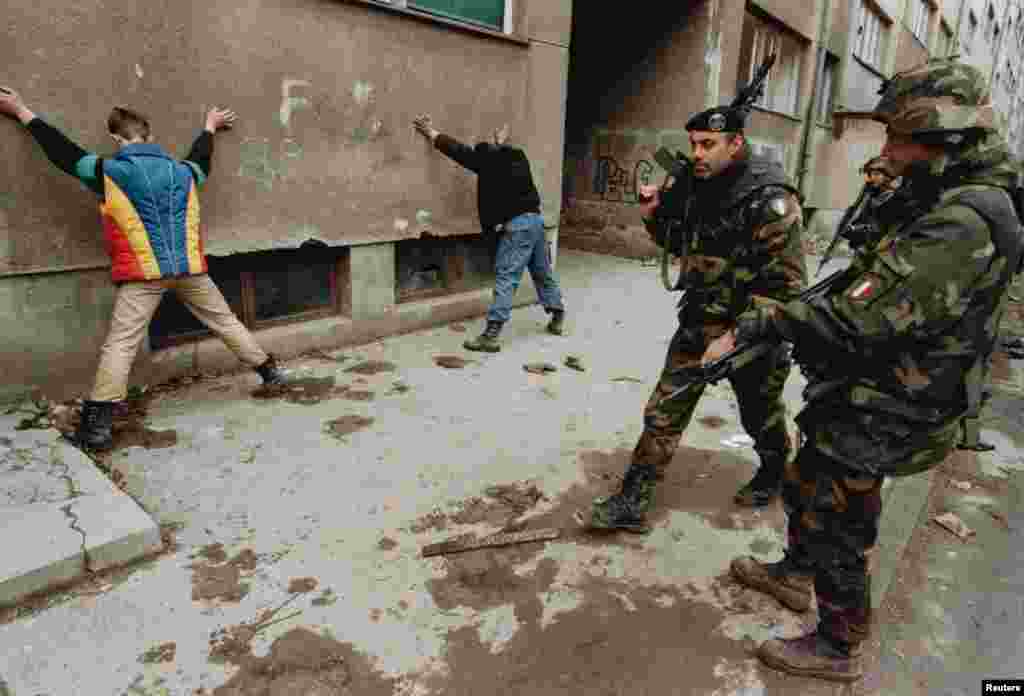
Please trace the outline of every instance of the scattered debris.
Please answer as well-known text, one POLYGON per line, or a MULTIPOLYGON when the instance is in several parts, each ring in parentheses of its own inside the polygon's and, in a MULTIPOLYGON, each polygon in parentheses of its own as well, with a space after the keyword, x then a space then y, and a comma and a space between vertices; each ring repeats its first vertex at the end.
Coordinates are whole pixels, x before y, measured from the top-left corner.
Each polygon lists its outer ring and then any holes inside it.
POLYGON ((530 363, 523 366, 525 371, 534 374, 538 374, 542 375, 548 373, 557 372, 557 367, 550 363, 544 362, 539 362, 537 363, 530 363))
POLYGON ((316 404, 338 394, 335 385, 336 381, 334 377, 312 378, 293 379, 283 385, 262 385, 251 393, 253 397, 259 399, 272 399, 279 398, 291 403, 306 405, 316 404))
POLYGON ((966 481, 962 481, 950 480, 949 484, 954 488, 961 491, 970 491, 972 487, 971 483, 966 481))
POLYGON ((582 372, 586 371, 581 357, 575 354, 566 356, 564 363, 566 367, 582 372))
POLYGON ((355 415, 347 415, 336 419, 326 422, 324 432, 345 442, 347 442, 344 437, 365 428, 374 422, 375 418, 355 415))
POLYGON ((467 327, 461 323, 453 323, 449 325, 449 329, 455 332, 463 333, 467 331, 467 327))
POLYGON ((423 558, 439 555, 453 554, 481 548, 503 546, 556 539, 561 535, 560 530, 553 528, 544 528, 542 529, 506 533, 504 532, 477 539, 462 537, 458 537, 423 547, 422 554, 423 558))
POLYGON ((1005 529, 1009 529, 1010 527, 1008 518, 1003 513, 991 506, 985 506, 983 509, 997 522, 1005 529))
POLYGON ((450 369, 461 369, 472 362, 458 356, 446 355, 441 355, 439 356, 434 356, 433 361, 438 366, 450 369))
POLYGON ((331 606, 338 601, 338 597, 331 587, 324 589, 319 597, 315 598, 311 602, 313 606, 331 606))
POLYGON ((375 399, 375 392, 366 390, 345 389, 341 394, 342 398, 354 401, 370 401, 375 399))
POLYGON ((345 355, 336 356, 331 354, 326 351, 318 349, 311 351, 307 354, 309 357, 329 362, 342 363, 349 361, 351 358, 345 355))
POLYGON ((728 422, 726 419, 719 416, 711 415, 713 416, 706 416, 698 419, 698 422, 710 429, 717 429, 723 426, 728 422))
POLYGON ((229 561, 221 544, 214 544, 202 548, 198 554, 204 561, 194 563, 188 567, 193 570, 192 585, 192 601, 215 600, 238 602, 248 594, 249 584, 241 582, 242 572, 250 572, 256 569, 257 557, 251 549, 244 549, 229 561))
POLYGON ((392 550, 398 546, 398 544, 395 540, 388 537, 384 537, 378 542, 377 547, 378 549, 384 551, 388 551, 392 550))
POLYGON ((347 369, 343 372, 364 375, 374 375, 383 372, 392 372, 397 369, 397 365, 388 361, 374 360, 368 360, 347 369))
POLYGON ((176 654, 176 643, 172 642, 168 642, 152 648, 141 655, 138 659, 139 662, 145 664, 155 664, 174 661, 176 654))
POLYGON ((298 594, 311 592, 317 588, 318 584, 318 580, 311 577, 306 577, 302 578, 294 578, 289 582, 288 593, 298 594))
POLYGON ((934 516, 931 520, 951 532, 959 538, 965 541, 971 536, 975 534, 975 531, 966 526, 958 516, 950 512, 940 516, 934 516))
POLYGON ((386 395, 401 394, 408 393, 411 389, 408 385, 401 381, 394 381, 392 385, 391 389, 386 392, 386 395))
POLYGON ((635 383, 644 383, 644 380, 637 378, 629 376, 620 376, 611 379, 610 382, 622 383, 626 382, 635 383))

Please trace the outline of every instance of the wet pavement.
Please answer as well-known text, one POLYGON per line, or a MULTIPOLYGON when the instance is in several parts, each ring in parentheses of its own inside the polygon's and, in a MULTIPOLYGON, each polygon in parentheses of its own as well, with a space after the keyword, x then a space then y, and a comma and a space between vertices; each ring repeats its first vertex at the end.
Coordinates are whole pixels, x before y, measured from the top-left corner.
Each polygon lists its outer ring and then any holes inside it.
MULTIPOLYGON (((784 515, 777 505, 761 510, 736 509, 730 497, 752 474, 755 459, 727 385, 710 387, 658 494, 651 535, 586 535, 573 518, 594 497, 614 490, 640 430, 642 408, 658 374, 674 324, 674 296, 661 290, 656 268, 608 257, 562 250, 558 265, 570 314, 567 337, 549 336, 540 307, 515 310, 498 354, 469 353, 460 346, 480 325, 442 327, 350 349, 317 353, 285 365, 301 382, 285 390, 265 390, 250 373, 198 379, 172 388, 151 389, 131 439, 104 460, 114 479, 174 536, 166 552, 156 559, 9 613, 0 627, 0 692, 20 696, 109 695, 253 695, 670 694, 765 695, 978 693, 982 676, 1009 676, 1024 655, 1020 634, 1024 594, 1021 487, 1021 362, 1002 359, 984 433, 1000 446, 994 454, 959 453, 934 474, 926 505, 889 524, 914 530, 887 560, 891 582, 881 602, 865 680, 851 687, 783 676, 760 666, 752 651, 765 638, 798 636, 814 626, 814 611, 799 615, 729 579, 728 561, 744 553, 775 561, 783 546, 784 515), (421 547, 454 537, 543 528, 557 528, 559 539, 423 559, 421 547), (964 542, 929 520, 951 510, 976 532, 964 542), (533 373, 523 366, 544 363, 556 368, 533 373), (577 356, 584 371, 565 365, 568 356, 577 356)), ((801 378, 794 373, 785 389, 792 416, 800 405, 801 378)))

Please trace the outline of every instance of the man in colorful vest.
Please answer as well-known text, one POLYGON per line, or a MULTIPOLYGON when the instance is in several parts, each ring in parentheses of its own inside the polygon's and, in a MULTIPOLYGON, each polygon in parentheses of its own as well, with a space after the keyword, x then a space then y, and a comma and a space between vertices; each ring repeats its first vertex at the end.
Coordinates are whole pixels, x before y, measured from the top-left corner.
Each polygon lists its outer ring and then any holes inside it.
POLYGON ((152 140, 148 119, 133 110, 117 107, 111 111, 107 124, 109 134, 119 148, 116 154, 106 158, 87 152, 30 110, 15 91, 0 87, 0 113, 20 120, 54 165, 81 181, 100 198, 100 211, 117 292, 110 330, 102 347, 96 379, 90 398, 84 401, 81 420, 73 439, 83 449, 102 450, 112 447, 112 418, 115 405, 126 398, 128 374, 165 290, 173 290, 194 315, 222 339, 241 361, 255 369, 267 384, 282 384, 286 380, 272 357, 264 352, 231 310, 223 296, 208 275, 201 234, 198 191, 209 175, 215 132, 230 127, 236 117, 230 110, 210 109, 204 127, 184 161, 176 161, 152 140))

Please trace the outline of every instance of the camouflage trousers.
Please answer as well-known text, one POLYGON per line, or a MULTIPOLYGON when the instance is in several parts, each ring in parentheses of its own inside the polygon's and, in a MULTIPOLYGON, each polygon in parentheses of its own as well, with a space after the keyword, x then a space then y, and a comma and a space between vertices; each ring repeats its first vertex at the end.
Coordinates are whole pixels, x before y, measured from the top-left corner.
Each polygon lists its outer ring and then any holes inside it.
MULTIPOLYGON (((871 621, 870 570, 867 552, 876 544, 882 507, 881 489, 886 476, 912 475, 936 466, 952 451, 960 428, 960 418, 950 418, 937 423, 911 422, 894 413, 855 407, 848 402, 854 395, 839 395, 834 398, 810 401, 796 419, 806 439, 794 460, 784 468, 782 498, 788 517, 788 556, 813 575, 819 610, 819 633, 839 642, 857 644, 867 639, 871 621)), ((891 403, 876 401, 875 407, 892 407, 891 403)))
POLYGON ((884 477, 849 469, 823 456, 809 440, 784 468, 782 498, 788 517, 788 554, 797 564, 813 574, 819 610, 819 633, 835 641, 851 645, 859 644, 868 637, 872 615, 869 570, 867 553, 876 543, 882 506, 881 491, 884 477))
MULTIPOLYGON (((661 376, 644 409, 644 430, 633 452, 631 465, 650 468, 660 478, 672 461, 683 433, 690 422, 704 389, 704 385, 694 385, 683 394, 669 402, 664 398, 687 383, 671 371, 698 365, 708 345, 727 331, 733 325, 724 323, 681 323, 671 341, 661 376)), ((755 449, 764 465, 781 467, 792 448, 785 424, 786 411, 781 395, 792 365, 787 346, 780 346, 777 350, 739 369, 729 378, 739 404, 741 424, 755 442, 755 449)))

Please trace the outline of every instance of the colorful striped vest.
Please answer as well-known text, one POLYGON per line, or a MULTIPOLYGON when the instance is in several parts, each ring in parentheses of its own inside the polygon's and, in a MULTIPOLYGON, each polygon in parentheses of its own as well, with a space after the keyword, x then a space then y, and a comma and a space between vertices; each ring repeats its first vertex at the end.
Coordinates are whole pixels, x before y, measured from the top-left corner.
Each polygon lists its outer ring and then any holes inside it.
POLYGON ((189 165, 171 158, 159 145, 146 143, 123 146, 115 156, 103 161, 105 199, 100 206, 108 250, 112 263, 112 279, 116 282, 148 280, 205 273, 207 268, 200 232, 200 209, 195 175, 189 165))

